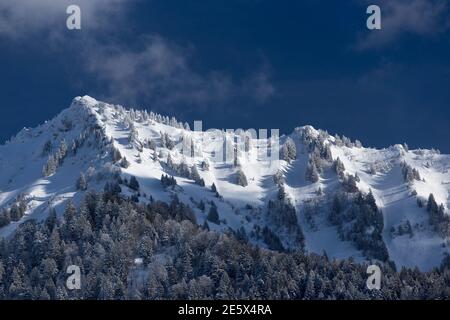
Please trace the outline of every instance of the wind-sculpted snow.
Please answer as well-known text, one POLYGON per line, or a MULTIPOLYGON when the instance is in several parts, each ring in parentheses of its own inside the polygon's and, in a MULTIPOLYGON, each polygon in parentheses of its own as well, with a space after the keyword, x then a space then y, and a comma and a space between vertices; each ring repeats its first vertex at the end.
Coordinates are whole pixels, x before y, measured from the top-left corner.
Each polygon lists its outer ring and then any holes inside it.
POLYGON ((448 220, 450 201, 450 157, 433 150, 408 150, 406 146, 398 145, 384 149, 364 148, 360 142, 329 134, 309 126, 296 128, 291 135, 279 137, 273 132, 268 138, 242 131, 226 132, 221 130, 202 132, 193 130, 187 125, 162 115, 110 105, 86 96, 75 98, 70 106, 53 119, 33 129, 25 129, 0 148, 0 236, 9 237, 21 223, 29 219, 43 220, 54 207, 59 217, 67 200, 73 198, 76 203, 90 190, 120 192, 124 196, 143 202, 158 200, 167 202, 176 199, 193 209, 197 223, 216 231, 226 232, 230 230, 254 243, 275 250, 292 250, 303 249, 336 258, 391 260, 399 267, 416 267, 426 270, 439 265, 449 246, 450 224, 448 220), (427 203, 431 193, 443 213, 438 224, 431 222, 427 203))

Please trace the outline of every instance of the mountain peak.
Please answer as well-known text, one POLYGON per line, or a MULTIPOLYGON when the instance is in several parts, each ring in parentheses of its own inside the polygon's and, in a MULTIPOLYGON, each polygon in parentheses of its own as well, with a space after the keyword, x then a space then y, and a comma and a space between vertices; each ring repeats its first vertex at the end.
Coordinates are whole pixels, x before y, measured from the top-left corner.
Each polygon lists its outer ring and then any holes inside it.
POLYGON ((91 108, 95 106, 99 103, 96 99, 90 96, 86 95, 82 96, 78 96, 74 98, 71 104, 71 107, 86 107, 91 108))
POLYGON ((260 244, 262 238, 268 247, 274 245, 270 239, 278 239, 276 246, 291 249, 304 246, 307 250, 318 253, 326 252, 329 257, 337 258, 354 257, 357 261, 388 256, 399 266, 418 267, 426 271, 440 264, 444 253, 448 252, 448 245, 442 246, 446 240, 436 230, 445 226, 447 210, 450 206, 450 157, 421 150, 409 152, 407 147, 396 145, 385 149, 365 148, 357 141, 306 125, 295 129, 288 145, 286 135, 282 140, 282 159, 268 162, 266 157, 260 157, 260 140, 252 138, 241 147, 229 140, 211 144, 216 137, 207 132, 186 131, 182 123, 163 115, 105 103, 87 95, 74 98, 70 107, 42 126, 24 130, 8 144, 0 147, 0 213, 22 203, 23 212, 0 226, 0 236, 9 237, 19 224, 29 219, 44 220, 52 208, 61 216, 67 199, 72 198, 77 204, 86 190, 120 190, 121 195, 145 203, 151 200, 169 202, 174 197, 192 209, 196 221, 203 225, 208 218, 209 206, 217 209, 220 220, 207 225, 214 231, 243 230, 250 240, 260 244), (364 214, 357 199, 364 199, 370 191, 380 211, 356 219, 353 213, 364 214), (440 219, 444 222, 432 224, 425 206, 431 192, 438 207, 442 205, 440 219), (341 210, 336 216, 331 215, 334 198, 338 199, 341 210), (224 157, 216 157, 214 148, 220 152, 225 151, 224 157), (80 187, 78 181, 82 175, 85 187, 80 187), (272 232, 265 236, 258 229, 272 232), (229 146, 233 152, 230 157, 226 150, 229 146), (360 242, 341 239, 364 239, 360 242), (178 146, 190 151, 186 155, 178 146))

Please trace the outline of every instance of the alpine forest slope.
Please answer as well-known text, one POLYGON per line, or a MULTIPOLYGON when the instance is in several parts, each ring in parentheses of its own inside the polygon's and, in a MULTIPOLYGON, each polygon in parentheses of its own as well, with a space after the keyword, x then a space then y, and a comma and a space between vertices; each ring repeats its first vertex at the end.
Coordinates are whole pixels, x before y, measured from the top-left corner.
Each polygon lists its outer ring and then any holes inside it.
MULTIPOLYGON (((450 241, 450 157, 435 150, 408 150, 407 145, 397 145, 384 149, 366 148, 359 142, 307 126, 296 128, 290 135, 280 136, 259 137, 242 130, 230 131, 196 131, 172 117, 100 102, 88 96, 75 98, 70 106, 53 119, 33 129, 25 128, 0 148, 0 236, 10 242, 27 229, 19 226, 32 221, 34 230, 54 216, 59 222, 69 205, 86 209, 86 198, 94 192, 132 201, 137 207, 167 203, 172 210, 189 211, 188 218, 197 227, 189 226, 194 234, 204 230, 220 235, 229 235, 274 254, 315 253, 337 261, 374 262, 399 269, 403 267, 428 271, 448 260, 450 241), (220 146, 222 151, 220 159, 212 146, 220 146)), ((127 215, 117 213, 123 220, 127 215)), ((166 226, 165 232, 174 231, 166 226)))

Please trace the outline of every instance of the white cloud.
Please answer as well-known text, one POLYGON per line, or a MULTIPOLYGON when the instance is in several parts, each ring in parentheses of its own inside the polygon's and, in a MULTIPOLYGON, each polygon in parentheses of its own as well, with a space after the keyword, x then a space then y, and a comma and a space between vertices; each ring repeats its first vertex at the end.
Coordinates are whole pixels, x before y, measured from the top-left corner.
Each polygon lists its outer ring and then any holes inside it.
POLYGON ((143 44, 139 50, 133 50, 124 45, 100 45, 96 43, 91 43, 83 53, 86 70, 101 83, 105 84, 108 89, 107 95, 110 100, 123 100, 135 102, 139 98, 148 101, 157 106, 168 106, 178 104, 183 104, 187 106, 204 106, 229 102, 236 98, 248 98, 259 103, 263 103, 273 95, 275 90, 270 81, 270 75, 268 67, 264 67, 236 82, 230 75, 219 71, 211 71, 204 73, 197 72, 190 66, 189 61, 191 50, 176 45, 159 36, 151 36, 144 39, 143 44))
POLYGON ((268 66, 264 65, 261 69, 252 75, 245 79, 243 86, 242 93, 251 97, 260 103, 264 103, 269 99, 275 94, 275 89, 273 85, 270 80, 270 72, 268 66))
POLYGON ((370 31, 366 37, 360 39, 357 45, 357 49, 362 50, 374 48, 384 47, 393 43, 403 35, 408 34, 412 34, 422 36, 432 36, 447 30, 450 27, 448 13, 448 0, 383 0, 378 3, 381 9, 382 14, 381 18, 382 24, 382 29, 378 30, 370 31))
POLYGON ((107 26, 105 19, 111 15, 119 12, 124 9, 125 3, 129 3, 136 0, 34 0, 0 0, 0 35, 6 36, 12 39, 22 39, 28 36, 44 31, 48 31, 53 34, 63 32, 66 27, 65 22, 67 18, 66 10, 68 6, 74 4, 80 6, 82 19, 82 27, 89 29, 94 29, 107 26))
POLYGON ((133 42, 120 44, 108 28, 110 23, 126 27, 125 21, 116 18, 127 18, 126 11, 129 5, 141 0, 0 0, 0 37, 5 36, 16 44, 45 35, 47 48, 53 52, 61 55, 70 50, 81 56, 80 62, 84 75, 99 82, 101 88, 106 88, 106 92, 101 92, 103 97, 113 101, 125 101, 132 103, 144 100, 158 106, 168 106, 182 103, 186 105, 207 107, 211 105, 229 102, 235 99, 250 99, 262 104, 273 95, 275 90, 270 81, 270 72, 267 64, 239 80, 234 79, 230 74, 215 70, 203 72, 196 71, 190 64, 191 49, 179 46, 157 35, 136 38, 133 42), (82 29, 81 36, 72 38, 68 41, 66 35, 66 7, 72 4, 80 5, 82 20, 82 29))

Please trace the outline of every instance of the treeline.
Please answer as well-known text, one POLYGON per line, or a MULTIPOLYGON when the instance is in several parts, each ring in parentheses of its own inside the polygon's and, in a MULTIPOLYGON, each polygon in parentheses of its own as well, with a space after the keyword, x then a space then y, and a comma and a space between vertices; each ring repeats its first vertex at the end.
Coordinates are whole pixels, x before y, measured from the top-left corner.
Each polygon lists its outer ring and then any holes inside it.
POLYGON ((337 226, 339 235, 342 240, 350 241, 354 242, 357 248, 362 251, 366 257, 378 259, 382 261, 387 261, 389 257, 387 249, 382 237, 382 233, 384 225, 382 212, 378 209, 372 192, 365 194, 359 191, 354 194, 345 193, 345 192, 338 193, 334 196, 329 217, 329 221, 333 224, 337 226))
POLYGON ((168 168, 172 170, 176 173, 181 176, 189 179, 194 180, 195 183, 203 187, 205 186, 205 183, 203 177, 202 179, 195 164, 189 167, 183 158, 179 164, 174 163, 170 154, 170 152, 167 157, 166 164, 168 168))
POLYGON ((381 267, 383 272, 381 290, 369 291, 366 287, 366 266, 355 263, 351 260, 329 260, 326 255, 305 254, 301 251, 282 253, 258 248, 236 238, 234 234, 221 234, 199 227, 190 208, 175 200, 168 204, 154 201, 146 205, 135 203, 111 193, 88 193, 78 209, 69 201, 61 220, 52 212, 43 224, 28 220, 19 227, 12 239, 0 241, 0 298, 5 299, 375 299, 448 299, 450 295, 450 258, 441 268, 425 273, 414 270, 403 269, 398 273, 387 265, 381 267), (68 265, 78 265, 81 269, 81 289, 69 291, 66 286, 68 265))
POLYGON ((8 208, 4 208, 0 210, 0 228, 1 228, 8 225, 9 223, 13 222, 18 221, 24 216, 27 209, 27 200, 25 195, 24 194, 20 194, 15 200, 8 210, 8 208))
POLYGON ((445 209, 443 204, 438 205, 435 199, 433 194, 430 194, 427 203, 427 210, 429 214, 429 220, 430 224, 438 234, 444 238, 448 237, 450 234, 450 216, 445 213, 445 209))

